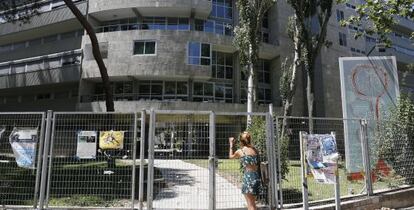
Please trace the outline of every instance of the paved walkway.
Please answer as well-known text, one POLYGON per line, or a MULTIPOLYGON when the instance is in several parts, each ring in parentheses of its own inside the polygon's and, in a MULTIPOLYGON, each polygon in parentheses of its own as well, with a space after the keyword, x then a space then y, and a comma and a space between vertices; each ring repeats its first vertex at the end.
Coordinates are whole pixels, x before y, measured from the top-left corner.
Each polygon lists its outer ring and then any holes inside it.
MULTIPOLYGON (((208 198, 209 184, 208 169, 204 168, 179 160, 155 160, 154 166, 161 171, 162 175, 165 180, 166 186, 159 191, 155 196, 153 203, 153 208, 188 209, 208 209, 208 198)), ((216 177, 217 188, 216 193, 217 202, 216 207, 220 209, 245 208, 245 200, 239 188, 234 185, 222 177, 218 175, 216 177)), ((156 190, 158 187, 154 187, 156 190)))

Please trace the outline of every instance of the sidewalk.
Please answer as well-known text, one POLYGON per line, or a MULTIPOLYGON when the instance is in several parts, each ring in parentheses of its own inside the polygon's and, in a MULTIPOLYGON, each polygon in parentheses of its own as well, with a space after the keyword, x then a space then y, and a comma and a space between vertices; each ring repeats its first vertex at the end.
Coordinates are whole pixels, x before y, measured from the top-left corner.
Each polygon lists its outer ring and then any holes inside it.
MULTIPOLYGON (((209 184, 208 169, 204 168, 179 160, 154 160, 154 167, 160 170, 165 180, 166 186, 159 191, 154 197, 153 206, 155 208, 190 209, 208 209, 209 199, 209 184)), ((219 175, 216 175, 216 199, 216 207, 229 209, 234 208, 245 208, 245 200, 240 189, 219 175)), ((155 190, 158 186, 153 186, 155 190)))

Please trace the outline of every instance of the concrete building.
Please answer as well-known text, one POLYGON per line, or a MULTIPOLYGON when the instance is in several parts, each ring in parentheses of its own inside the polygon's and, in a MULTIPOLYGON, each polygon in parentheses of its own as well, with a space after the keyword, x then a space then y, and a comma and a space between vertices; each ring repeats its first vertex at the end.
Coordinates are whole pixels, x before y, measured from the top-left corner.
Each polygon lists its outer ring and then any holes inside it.
MULTIPOLYGON (((231 111, 245 111, 247 81, 240 67, 237 53, 232 40, 232 29, 238 22, 238 15, 234 0, 76 0, 77 6, 88 18, 95 28, 113 88, 116 111, 138 111, 144 108, 231 111)), ((61 0, 46 0, 40 8, 41 14, 33 18, 29 24, 9 23, 0 18, 0 111, 42 111, 47 109, 73 111, 105 111, 104 95, 98 67, 93 59, 89 37, 85 35, 81 26, 61 0)), ((359 40, 352 40, 352 33, 360 29, 356 27, 345 28, 339 27, 338 20, 345 18, 354 12, 358 0, 351 4, 335 6, 328 30, 328 39, 334 44, 329 48, 324 48, 318 62, 318 70, 315 76, 319 82, 315 84, 316 98, 316 115, 342 117, 341 107, 338 56, 364 56, 372 47, 375 42, 375 37, 365 37, 359 40)), ((282 0, 268 12, 262 26, 262 44, 259 55, 261 60, 258 69, 258 90, 259 110, 268 109, 264 104, 273 103, 277 111, 281 105, 280 93, 278 92, 281 61, 291 54, 292 44, 286 33, 287 19, 293 13, 286 2, 282 0)), ((414 55, 413 43, 407 38, 414 27, 414 21, 401 19, 397 30, 393 35, 394 46, 382 55, 396 55, 400 69, 413 61, 414 55)), ((305 115, 305 99, 302 89, 302 80, 299 80, 299 88, 295 100, 294 115, 305 115)), ((413 91, 414 87, 412 75, 408 75, 401 84, 404 90, 413 91)))

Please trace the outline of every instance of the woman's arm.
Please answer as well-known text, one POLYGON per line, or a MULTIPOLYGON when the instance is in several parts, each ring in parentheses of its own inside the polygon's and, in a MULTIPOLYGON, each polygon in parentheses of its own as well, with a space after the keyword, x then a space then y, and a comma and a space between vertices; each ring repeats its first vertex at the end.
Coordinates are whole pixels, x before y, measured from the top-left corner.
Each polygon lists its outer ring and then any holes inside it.
POLYGON ((232 159, 239 158, 240 156, 238 151, 234 152, 234 141, 235 141, 234 137, 229 137, 229 145, 230 143, 229 152, 229 158, 232 159))

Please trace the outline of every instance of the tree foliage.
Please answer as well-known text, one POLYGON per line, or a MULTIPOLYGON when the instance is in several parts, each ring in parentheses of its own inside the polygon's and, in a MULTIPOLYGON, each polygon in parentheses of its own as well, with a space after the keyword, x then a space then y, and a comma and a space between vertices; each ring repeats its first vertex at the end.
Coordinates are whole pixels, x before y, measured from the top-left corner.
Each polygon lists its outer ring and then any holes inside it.
MULTIPOLYGON (((267 139, 266 132, 266 121, 262 118, 264 117, 259 117, 255 116, 257 117, 253 117, 252 124, 248 130, 251 134, 253 138, 252 137, 252 142, 255 147, 259 152, 262 160, 267 160, 266 139, 267 139)), ((277 138, 280 149, 281 155, 280 153, 281 172, 282 178, 285 178, 286 176, 289 172, 288 147, 289 142, 287 138, 277 138)), ((275 151, 275 154, 277 154, 277 151, 275 151)))
POLYGON ((389 110, 385 115, 384 119, 378 122, 374 149, 376 159, 380 159, 386 161, 387 165, 391 167, 392 171, 397 175, 404 178, 406 183, 413 184, 414 182, 414 172, 411 164, 414 160, 414 101, 404 94, 399 99, 396 107, 389 110))
MULTIPOLYGON (((355 34, 355 39, 365 34, 364 33, 372 35, 378 35, 379 42, 387 44, 388 46, 391 45, 391 41, 388 35, 393 31, 393 29, 398 22, 398 18, 403 18, 414 19, 414 0, 365 0, 366 3, 357 5, 356 8, 357 15, 350 16, 348 19, 342 22, 343 27, 350 24, 360 26, 364 25, 364 32, 359 32, 355 34)), ((412 38, 414 38, 414 32, 411 33, 412 38)))
MULTIPOLYGON (((294 92, 296 88, 296 78, 297 72, 301 69, 306 77, 306 91, 308 115, 310 118, 313 116, 314 92, 313 84, 316 61, 323 46, 328 46, 331 44, 327 39, 327 29, 329 20, 332 14, 332 8, 335 2, 334 0, 287 0, 293 9, 293 16, 289 19, 288 30, 288 36, 292 39, 294 46, 294 55, 292 67, 285 68, 291 71, 291 73, 285 75, 285 79, 290 77, 289 88, 285 84, 282 88, 286 90, 284 94, 286 96, 284 100, 284 116, 288 116, 292 103, 294 92)), ((287 122, 282 122, 282 135, 287 122)), ((313 124, 310 122, 309 129, 311 133, 313 129, 313 124)))
MULTIPOLYGON (((239 52, 240 62, 241 65, 247 73, 248 77, 247 98, 247 112, 253 112, 253 106, 256 100, 256 94, 255 69, 259 56, 258 56, 261 39, 260 33, 262 28, 262 23, 265 13, 275 4, 276 0, 237 0, 236 6, 237 6, 239 13, 239 25, 235 27, 235 31, 234 44, 239 52)), ((247 126, 250 126, 251 122, 251 116, 248 116, 247 121, 247 126)))

